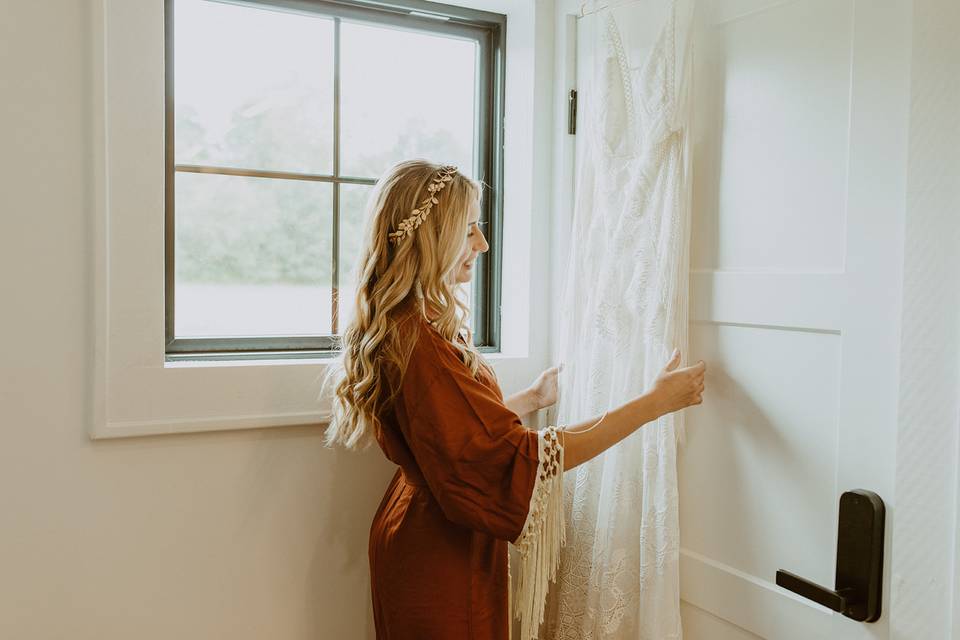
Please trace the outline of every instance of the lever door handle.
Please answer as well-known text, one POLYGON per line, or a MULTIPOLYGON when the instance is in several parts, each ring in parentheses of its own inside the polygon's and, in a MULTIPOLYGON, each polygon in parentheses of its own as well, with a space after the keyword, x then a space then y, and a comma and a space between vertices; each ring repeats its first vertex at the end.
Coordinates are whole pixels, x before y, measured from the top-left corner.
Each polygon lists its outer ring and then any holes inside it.
POLYGON ((835 589, 828 589, 787 571, 778 570, 776 574, 777 585, 858 621, 873 622, 880 618, 881 612, 882 578, 885 508, 882 499, 875 493, 864 490, 855 490, 842 493, 839 503, 839 511, 835 589))

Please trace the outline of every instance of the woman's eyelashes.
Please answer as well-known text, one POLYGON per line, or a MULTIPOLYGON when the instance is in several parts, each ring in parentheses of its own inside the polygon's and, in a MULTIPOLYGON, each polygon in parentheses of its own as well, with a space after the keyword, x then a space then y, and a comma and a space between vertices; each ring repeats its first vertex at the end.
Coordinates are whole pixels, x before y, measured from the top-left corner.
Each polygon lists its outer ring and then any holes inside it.
POLYGON ((468 226, 468 230, 467 237, 469 240, 475 236, 474 230, 480 229, 481 226, 485 227, 488 223, 485 221, 479 221, 475 222, 468 226))

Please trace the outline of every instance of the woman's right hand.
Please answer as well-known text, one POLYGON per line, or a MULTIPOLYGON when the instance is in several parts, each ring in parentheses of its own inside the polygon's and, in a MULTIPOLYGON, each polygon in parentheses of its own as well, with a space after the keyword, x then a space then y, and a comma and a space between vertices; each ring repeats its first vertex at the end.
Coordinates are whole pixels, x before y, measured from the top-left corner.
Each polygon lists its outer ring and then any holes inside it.
POLYGON ((702 360, 691 366, 677 369, 681 355, 679 349, 675 349, 671 358, 657 377, 653 385, 651 393, 660 409, 660 415, 665 415, 689 406, 702 403, 702 395, 704 388, 705 364, 702 360))

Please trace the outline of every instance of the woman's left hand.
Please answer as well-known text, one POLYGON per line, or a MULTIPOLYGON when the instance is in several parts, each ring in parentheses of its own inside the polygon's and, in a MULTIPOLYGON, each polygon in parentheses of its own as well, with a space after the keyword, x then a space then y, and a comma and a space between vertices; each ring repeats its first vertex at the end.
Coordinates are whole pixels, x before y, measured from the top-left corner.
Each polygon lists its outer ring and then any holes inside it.
POLYGON ((535 400, 538 409, 549 407, 556 403, 558 398, 558 374, 564 365, 561 365, 550 368, 541 373, 530 388, 530 391, 535 400))

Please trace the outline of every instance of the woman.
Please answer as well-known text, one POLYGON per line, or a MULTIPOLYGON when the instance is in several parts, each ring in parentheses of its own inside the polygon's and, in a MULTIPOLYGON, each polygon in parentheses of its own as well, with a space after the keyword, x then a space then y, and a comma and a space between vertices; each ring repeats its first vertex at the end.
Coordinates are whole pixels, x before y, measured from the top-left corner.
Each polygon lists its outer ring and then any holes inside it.
POLYGON ((519 416, 556 401, 556 368, 546 371, 531 388, 504 400, 495 374, 474 346, 466 306, 458 295, 459 285, 470 281, 477 256, 489 248, 479 225, 481 185, 449 167, 416 160, 398 163, 379 180, 370 197, 366 232, 359 262, 354 314, 343 334, 331 421, 325 442, 360 450, 375 439, 387 458, 399 466, 384 495, 370 528, 369 555, 374 618, 378 639, 508 639, 510 632, 509 541, 518 547, 521 559, 520 578, 514 605, 522 622, 523 638, 536 637, 548 581, 554 576, 563 534, 562 472, 589 460, 656 417, 701 402, 705 365, 677 368, 680 356, 676 350, 650 391, 607 414, 559 431, 554 425, 535 432, 524 427, 519 416))

